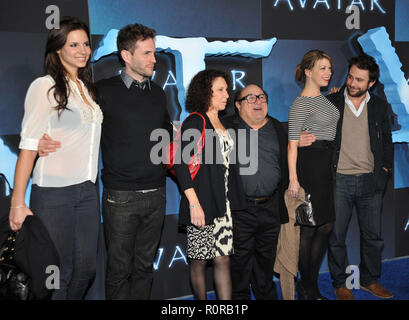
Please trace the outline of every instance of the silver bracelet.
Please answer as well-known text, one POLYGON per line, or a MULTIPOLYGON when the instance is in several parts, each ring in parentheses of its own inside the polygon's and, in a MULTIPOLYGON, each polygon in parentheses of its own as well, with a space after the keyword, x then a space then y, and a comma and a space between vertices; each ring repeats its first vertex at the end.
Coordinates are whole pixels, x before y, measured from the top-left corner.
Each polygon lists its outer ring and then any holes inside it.
POLYGON ((189 208, 192 209, 197 208, 195 207, 200 207, 201 206, 200 203, 196 203, 198 204, 189 205, 189 208))

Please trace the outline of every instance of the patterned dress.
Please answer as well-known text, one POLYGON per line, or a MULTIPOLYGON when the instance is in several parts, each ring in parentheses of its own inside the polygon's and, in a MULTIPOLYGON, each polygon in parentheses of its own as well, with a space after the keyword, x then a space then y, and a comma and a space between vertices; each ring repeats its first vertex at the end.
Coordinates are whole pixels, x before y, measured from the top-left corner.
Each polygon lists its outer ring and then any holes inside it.
POLYGON ((218 256, 232 255, 234 253, 233 248, 233 237, 232 218, 230 208, 230 203, 227 196, 228 188, 229 162, 229 158, 234 142, 227 130, 224 134, 216 129, 218 135, 225 169, 224 177, 225 185, 226 211, 225 215, 214 219, 214 223, 210 225, 206 225, 203 230, 193 226, 187 226, 187 256, 191 259, 199 260, 206 259, 213 259, 218 256))

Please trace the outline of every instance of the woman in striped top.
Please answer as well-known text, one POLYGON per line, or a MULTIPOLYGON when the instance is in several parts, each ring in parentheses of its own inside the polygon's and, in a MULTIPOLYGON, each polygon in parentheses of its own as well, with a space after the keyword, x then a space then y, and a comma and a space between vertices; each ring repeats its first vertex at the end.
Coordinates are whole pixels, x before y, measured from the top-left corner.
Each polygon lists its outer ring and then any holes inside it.
POLYGON ((316 226, 312 227, 302 225, 300 231, 299 266, 301 281, 297 282, 298 299, 305 299, 319 300, 327 299, 320 294, 317 283, 319 270, 328 245, 328 240, 335 219, 331 168, 332 164, 333 146, 339 114, 338 109, 320 93, 320 89, 327 86, 332 74, 332 62, 330 57, 325 53, 319 50, 311 50, 305 54, 301 62, 296 68, 296 80, 305 85, 299 97, 295 99, 289 113, 289 135, 288 154, 289 176, 290 180, 288 191, 293 197, 297 197, 300 185, 311 195, 311 200, 314 210, 316 226), (298 148, 300 133, 304 130, 314 134, 317 139, 310 147, 298 148))

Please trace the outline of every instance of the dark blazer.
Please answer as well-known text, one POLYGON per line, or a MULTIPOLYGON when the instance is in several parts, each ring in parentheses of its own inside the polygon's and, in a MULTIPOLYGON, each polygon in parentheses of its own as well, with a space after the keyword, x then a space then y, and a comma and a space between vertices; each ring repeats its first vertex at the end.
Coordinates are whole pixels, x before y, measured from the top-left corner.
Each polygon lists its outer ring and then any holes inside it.
MULTIPOLYGON (((371 93, 371 96, 367 106, 369 135, 370 139, 370 145, 374 158, 374 174, 375 190, 384 190, 391 170, 393 166, 393 147, 390 124, 390 118, 388 114, 389 104, 384 100, 371 93), (382 169, 383 167, 389 170, 389 173, 382 169)), ((342 129, 345 101, 344 93, 345 85, 339 92, 326 96, 338 109, 340 113, 335 140, 335 150, 333 160, 333 172, 336 173, 339 158, 339 154, 341 147, 342 129)))
MULTIPOLYGON (((182 226, 190 225, 190 213, 189 204, 184 192, 185 190, 193 187, 205 214, 205 224, 213 224, 214 218, 224 216, 226 212, 225 181, 224 180, 225 168, 221 161, 221 154, 216 137, 210 142, 211 136, 206 136, 205 145, 202 151, 202 163, 198 172, 194 180, 192 180, 187 165, 183 163, 174 165, 176 175, 182 194, 179 213, 179 225, 182 226), (206 157, 206 152, 211 150, 210 147, 213 144, 212 163, 205 163, 206 157), (220 159, 216 162, 218 156, 220 159)), ((231 210, 243 210, 246 206, 245 198, 243 196, 244 193, 238 172, 238 167, 234 164, 230 164, 229 168, 228 185, 228 196, 231 210)), ((182 138, 187 129, 195 129, 201 132, 203 128, 203 121, 200 116, 193 114, 188 117, 184 122, 181 130, 182 138)), ((191 143, 196 144, 197 140, 193 137, 186 141, 182 141, 181 145, 176 154, 176 159, 180 159, 180 152, 191 143)), ((206 129, 215 130, 205 112, 201 113, 204 117, 206 121, 206 129)))
MULTIPOLYGON (((273 124, 276 130, 277 135, 279 144, 280 156, 281 180, 278 186, 279 196, 279 201, 280 223, 286 223, 289 221, 288 214, 284 199, 284 193, 288 186, 289 179, 288 172, 287 152, 288 138, 280 122, 271 116, 267 116, 268 118, 273 124)), ((235 114, 223 118, 226 128, 231 128, 237 131, 239 124, 239 116, 235 114)))

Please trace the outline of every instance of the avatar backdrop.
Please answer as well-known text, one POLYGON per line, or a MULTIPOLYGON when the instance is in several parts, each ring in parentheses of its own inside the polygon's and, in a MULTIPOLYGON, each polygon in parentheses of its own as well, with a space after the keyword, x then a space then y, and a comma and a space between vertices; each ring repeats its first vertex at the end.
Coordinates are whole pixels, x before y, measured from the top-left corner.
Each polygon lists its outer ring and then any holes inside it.
MULTIPOLYGON (((374 56, 380 66, 381 76, 374 92, 390 102, 395 156, 393 174, 384 197, 383 215, 384 259, 409 255, 409 234, 408 225, 409 203, 409 83, 409 1, 405 0, 173 0, 144 1, 140 0, 15 0, 0 2, 0 84, 0 170, 12 184, 17 156, 25 93, 30 83, 42 74, 43 58, 47 32, 59 16, 73 15, 87 22, 91 28, 93 53, 92 64, 95 81, 117 74, 121 67, 116 52, 115 40, 118 30, 127 24, 139 22, 157 30, 157 65, 153 80, 163 87, 167 95, 169 113, 174 121, 183 120, 187 114, 184 108, 185 93, 190 80, 197 72, 206 68, 218 68, 230 73, 234 91, 252 82, 262 86, 269 95, 269 114, 287 125, 288 109, 302 88, 294 81, 294 72, 304 53, 317 48, 327 52, 334 60, 334 73, 329 87, 342 85, 346 79, 348 58, 363 52, 374 56)), ((179 194, 176 183, 170 177, 167 182, 167 209, 161 243, 156 256, 152 299, 176 298, 190 295, 184 237, 177 229, 179 194)), ((359 265, 359 238, 357 222, 354 216, 348 235, 349 259, 351 264, 359 265)), ((10 190, 1 185, 1 197, 7 196, 10 190)), ((328 270, 326 259, 321 270, 328 270)), ((102 293, 96 292, 94 298, 103 297, 102 293)), ((29 202, 30 187, 27 192, 27 205, 29 202)), ((209 290, 213 289, 209 276, 209 290)), ((233 105, 226 112, 233 112, 233 105)))

